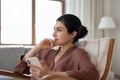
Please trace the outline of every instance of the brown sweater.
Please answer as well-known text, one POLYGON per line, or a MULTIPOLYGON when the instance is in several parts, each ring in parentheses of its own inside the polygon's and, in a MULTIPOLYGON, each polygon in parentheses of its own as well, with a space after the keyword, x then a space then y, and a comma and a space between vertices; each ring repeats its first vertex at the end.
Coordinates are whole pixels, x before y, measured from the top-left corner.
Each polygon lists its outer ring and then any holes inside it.
MULTIPOLYGON (((72 47, 65 52, 65 54, 63 54, 61 58, 55 63, 54 64, 54 59, 58 51, 59 50, 52 50, 54 49, 48 50, 44 50, 38 53, 37 58, 38 56, 39 60, 44 60, 48 66, 49 66, 51 70, 56 71, 62 71, 62 72, 64 71, 65 72, 71 77, 75 78, 79 80, 98 80, 99 78, 99 74, 94 65, 92 64, 88 55, 87 52, 82 49, 78 48, 75 46, 73 47, 72 47)), ((29 71, 29 67, 28 67, 26 62, 23 62, 20 60, 19 59, 15 66, 14 71, 15 72, 22 75, 22 74, 26 73, 24 74, 28 74, 30 73, 29 71)))

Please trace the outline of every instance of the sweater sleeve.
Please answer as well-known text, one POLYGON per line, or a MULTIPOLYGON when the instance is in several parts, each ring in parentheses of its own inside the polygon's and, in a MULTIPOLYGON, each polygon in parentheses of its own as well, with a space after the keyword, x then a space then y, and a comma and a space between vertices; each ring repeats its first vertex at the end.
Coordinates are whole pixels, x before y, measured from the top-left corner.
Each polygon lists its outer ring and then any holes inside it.
POLYGON ((87 53, 85 52, 83 52, 78 59, 77 63, 78 61, 78 70, 70 70, 65 72, 70 76, 75 78, 79 80, 99 80, 99 74, 95 67, 91 62, 87 53))
MULTIPOLYGON (((22 61, 22 59, 24 56, 23 54, 18 61, 16 63, 14 67, 14 72, 21 75, 26 74, 30 74, 29 68, 30 69, 27 65, 27 63, 22 61)), ((43 50, 39 52, 37 52, 39 53, 35 56, 38 57, 39 61, 40 60, 45 57, 43 56, 48 53, 49 50, 43 50)))
POLYGON ((26 74, 30 74, 29 69, 29 67, 28 67, 26 62, 24 62, 21 60, 24 55, 22 55, 18 61, 16 63, 14 67, 14 72, 21 75, 26 74))

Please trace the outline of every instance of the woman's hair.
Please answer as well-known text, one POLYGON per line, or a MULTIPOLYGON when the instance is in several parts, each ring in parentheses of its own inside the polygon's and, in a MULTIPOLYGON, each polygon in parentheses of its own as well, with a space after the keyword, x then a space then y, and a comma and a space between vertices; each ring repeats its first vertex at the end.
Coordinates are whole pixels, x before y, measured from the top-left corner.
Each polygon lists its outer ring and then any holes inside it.
POLYGON ((65 14, 61 16, 55 21, 61 21, 66 27, 68 31, 69 34, 70 32, 70 34, 74 31, 78 32, 77 33, 76 37, 74 38, 74 42, 77 42, 79 38, 83 38, 86 34, 87 36, 88 31, 86 27, 82 25, 80 19, 76 16, 72 14, 65 14))

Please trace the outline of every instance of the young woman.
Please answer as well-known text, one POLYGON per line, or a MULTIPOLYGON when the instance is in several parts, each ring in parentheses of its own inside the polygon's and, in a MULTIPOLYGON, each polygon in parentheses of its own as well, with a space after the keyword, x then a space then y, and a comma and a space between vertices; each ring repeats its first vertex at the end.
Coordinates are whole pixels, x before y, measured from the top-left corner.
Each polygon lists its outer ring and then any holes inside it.
POLYGON ((87 28, 82 25, 80 19, 76 16, 72 14, 66 14, 61 16, 56 20, 56 24, 55 24, 53 36, 54 38, 53 40, 48 38, 44 39, 32 49, 27 53, 23 56, 21 58, 17 63, 15 66, 14 71, 15 72, 19 74, 24 74, 24 73, 28 74, 31 73, 33 78, 34 77, 37 80, 38 80, 42 77, 46 75, 58 75, 69 76, 74 78, 78 80, 98 80, 99 78, 99 74, 95 67, 91 62, 89 57, 86 51, 75 46, 75 42, 79 41, 77 40, 81 38, 82 38, 87 35, 88 31, 87 28), (36 56, 39 60, 41 64, 42 68, 40 68, 36 66, 31 64, 27 64, 26 61, 27 58, 34 57, 32 56, 36 56), (52 48, 56 46, 58 46, 60 47, 56 50, 52 48))

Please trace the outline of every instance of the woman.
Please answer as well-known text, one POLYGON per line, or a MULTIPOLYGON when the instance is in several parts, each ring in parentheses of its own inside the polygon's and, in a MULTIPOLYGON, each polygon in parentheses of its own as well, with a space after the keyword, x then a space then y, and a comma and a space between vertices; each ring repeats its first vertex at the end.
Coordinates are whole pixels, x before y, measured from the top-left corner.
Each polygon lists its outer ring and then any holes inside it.
POLYGON ((86 51, 75 46, 75 44, 78 40, 78 39, 82 38, 87 35, 88 31, 87 28, 82 25, 80 19, 76 16, 72 14, 66 14, 61 16, 56 20, 56 24, 55 24, 53 36, 54 38, 53 40, 48 38, 42 40, 37 46, 32 49, 27 53, 23 56, 21 58, 17 63, 15 66, 14 71, 19 74, 30 73, 33 75, 31 76, 38 80, 42 77, 46 75, 58 75, 69 76, 74 78, 78 80, 98 80, 99 78, 99 74, 95 67, 91 62, 89 57, 86 51), (30 64, 29 65, 26 63, 26 59, 34 56, 36 56, 40 61, 42 68, 40 68, 34 65, 30 64), (56 50, 52 48, 56 46, 59 46, 59 49, 56 50))

